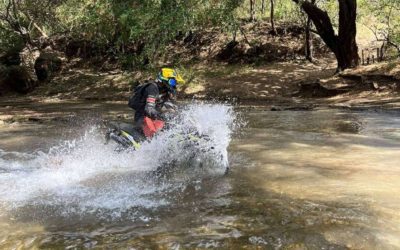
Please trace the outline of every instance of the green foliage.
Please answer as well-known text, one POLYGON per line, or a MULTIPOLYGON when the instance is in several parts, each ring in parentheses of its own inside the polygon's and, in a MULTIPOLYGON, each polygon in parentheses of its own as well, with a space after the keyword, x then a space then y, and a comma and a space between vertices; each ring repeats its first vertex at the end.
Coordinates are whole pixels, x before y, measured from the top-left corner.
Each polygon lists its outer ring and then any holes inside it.
POLYGON ((280 1, 276 1, 275 16, 276 19, 285 22, 299 22, 299 21, 301 17, 301 12, 299 8, 294 4, 292 0, 284 0, 280 1))
POLYGON ((10 50, 10 48, 19 48, 23 47, 23 42, 20 38, 19 36, 18 36, 14 33, 4 28, 0 22, 0 55, 10 50))
POLYGON ((400 0, 371 0, 367 1, 361 1, 361 9, 364 10, 361 20, 363 24, 369 28, 373 32, 375 36, 378 41, 386 42, 390 47, 396 48, 396 52, 400 57, 400 0))
POLYGON ((60 27, 58 20, 55 16, 54 10, 62 3, 62 0, 0 0, 0 51, 5 51, 19 47, 26 43, 30 43, 38 37, 56 32, 60 27))
MULTIPOLYGON (((306 16, 301 10, 294 2, 293 0, 274 0, 275 4, 274 12, 274 16, 275 20, 281 23, 288 23, 303 24, 306 18, 306 16)), ((326 10, 331 18, 333 23, 334 27, 338 27, 338 2, 330 0, 317 0, 316 3, 320 8, 326 10)), ((262 12, 262 4, 263 0, 256 0, 257 19, 270 20, 270 0, 264 0, 265 6, 264 12, 262 12)), ((250 15, 250 7, 249 0, 245 0, 242 4, 238 10, 238 17, 242 19, 249 19, 250 15)))
MULTIPOLYGON (((219 27, 225 32, 235 32, 244 19, 249 19, 249 0, 0 0, 0 51, 11 47, 29 42, 46 34, 50 36, 57 33, 61 33, 73 38, 89 41, 116 56, 125 67, 137 67, 150 63, 167 53, 174 53, 166 49, 168 44, 186 36, 189 32, 214 27, 219 27)), ((359 22, 364 22, 379 38, 389 40, 394 44, 400 45, 400 0, 359 0, 359 22)), ((278 23, 293 23, 304 24, 306 17, 295 3, 291 0, 275 0, 275 18, 278 23)), ((317 5, 328 12, 336 28, 338 23, 338 0, 316 0, 317 5)), ((270 18, 270 0, 255 0, 257 20, 270 18), (262 1, 265 7, 262 11, 262 1)))
MULTIPOLYGON (((274 14, 276 20, 283 22, 299 22, 301 13, 298 7, 294 4, 292 0, 275 0, 275 10, 274 14)), ((262 4, 263 0, 255 0, 256 14, 256 18, 261 19, 268 20, 270 17, 270 0, 264 0, 265 8, 264 13, 262 9, 262 4)), ((249 0, 244 0, 238 10, 237 17, 243 19, 249 19, 250 15, 250 7, 249 0)))
POLYGON ((195 0, 130 0, 126 1, 100 0, 96 1, 88 0, 81 1, 77 0, 68 0, 57 9, 58 16, 61 22, 65 24, 65 28, 77 36, 100 44, 113 45, 110 49, 118 53, 124 65, 139 65, 147 61, 152 61, 163 53, 166 46, 178 36, 194 30, 216 25, 225 27, 233 17, 233 13, 236 7, 240 4, 241 0, 220 0, 216 1, 206 0, 199 1, 195 0), (135 52, 130 55, 123 55, 126 50, 135 52))
POLYGON ((105 0, 94 1, 88 0, 84 1, 78 0, 66 0, 63 4, 56 9, 56 14, 59 20, 59 22, 63 24, 63 29, 69 32, 70 36, 80 38, 78 39, 90 40, 96 42, 101 42, 105 43, 111 41, 115 31, 114 32, 115 26, 114 27, 115 20, 112 11, 111 1, 105 0))

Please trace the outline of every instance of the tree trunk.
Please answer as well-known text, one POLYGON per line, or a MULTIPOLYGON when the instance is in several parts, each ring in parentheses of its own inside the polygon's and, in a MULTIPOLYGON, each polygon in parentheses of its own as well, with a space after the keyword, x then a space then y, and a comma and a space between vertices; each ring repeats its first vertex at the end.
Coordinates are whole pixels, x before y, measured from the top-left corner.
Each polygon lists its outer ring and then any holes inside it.
POLYGON ((339 0, 339 18, 338 53, 338 70, 343 70, 349 68, 355 67, 359 65, 359 61, 358 48, 356 41, 356 35, 357 31, 356 28, 357 6, 357 0, 339 0))
POLYGON ((335 55, 338 63, 337 70, 338 72, 348 68, 355 67, 359 65, 358 47, 356 41, 356 26, 357 4, 356 0, 338 0, 339 4, 339 32, 336 36, 332 23, 326 11, 322 10, 315 5, 308 1, 292 0, 299 4, 313 22, 316 28, 318 33, 325 43, 335 55))
POLYGON ((250 0, 250 21, 252 21, 252 22, 256 20, 255 14, 256 16, 255 9, 256 11, 255 5, 255 1, 257 0, 250 0))
MULTIPOLYGON (((313 43, 312 45, 313 36, 311 32, 311 27, 312 21, 309 16, 307 19, 305 31, 305 52, 305 56, 308 61, 312 62, 313 60, 313 43)), ((316 0, 311 0, 311 3, 315 5, 316 0)))
POLYGON ((312 37, 311 30, 310 32, 311 26, 311 20, 309 17, 307 20, 305 32, 305 38, 306 42, 305 47, 305 56, 308 61, 312 62, 313 60, 313 52, 312 37))
POLYGON ((265 14, 266 6, 266 2, 265 4, 266 0, 262 0, 261 5, 261 14, 262 16, 265 14))
POLYGON ((270 18, 271 22, 272 34, 275 35, 277 34, 275 26, 274 13, 274 0, 270 0, 270 18))

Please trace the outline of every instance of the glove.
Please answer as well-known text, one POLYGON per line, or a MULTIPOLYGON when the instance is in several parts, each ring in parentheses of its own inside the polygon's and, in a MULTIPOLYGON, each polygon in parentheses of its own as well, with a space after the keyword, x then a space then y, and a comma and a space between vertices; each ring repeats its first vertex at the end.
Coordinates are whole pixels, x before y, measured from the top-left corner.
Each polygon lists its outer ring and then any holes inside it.
POLYGON ((167 101, 163 103, 163 106, 169 111, 173 111, 174 113, 177 109, 177 106, 171 102, 167 101))
POLYGON ((159 116, 159 112, 157 111, 153 105, 146 105, 145 110, 146 115, 151 118, 154 119, 155 119, 159 116))

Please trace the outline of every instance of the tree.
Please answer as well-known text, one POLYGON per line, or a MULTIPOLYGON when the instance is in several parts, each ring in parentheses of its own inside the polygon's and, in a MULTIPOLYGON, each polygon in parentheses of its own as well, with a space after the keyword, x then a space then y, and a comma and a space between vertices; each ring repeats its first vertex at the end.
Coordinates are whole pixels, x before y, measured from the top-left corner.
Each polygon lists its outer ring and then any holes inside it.
POLYGON ((67 2, 58 9, 60 22, 64 24, 69 35, 73 37, 78 37, 108 51, 112 51, 113 55, 126 67, 141 67, 155 62, 159 59, 168 57, 171 53, 167 53, 166 47, 172 42, 194 34, 198 30, 210 27, 231 27, 233 22, 235 9, 243 4, 244 0, 206 0, 202 1, 194 0, 107 0, 63 0, 67 2))
POLYGON ((32 44, 34 40, 40 37, 48 37, 46 30, 56 30, 60 25, 56 17, 55 10, 62 2, 64 0, 4 0, 0 2, 0 33, 1 37, 0 42, 0 49, 4 50, 15 47, 17 47, 13 45, 18 44, 22 46, 26 44, 32 44))
POLYGON ((261 14, 264 15, 265 14, 266 6, 266 0, 262 0, 261 5, 261 14))
POLYGON ((274 0, 270 0, 270 17, 272 32, 273 35, 276 35, 277 34, 275 26, 274 13, 274 0))
POLYGON ((335 55, 337 62, 337 72, 341 71, 345 69, 355 67, 359 65, 358 47, 356 41, 356 35, 357 31, 356 27, 357 7, 357 0, 338 0, 339 6, 339 27, 338 34, 336 34, 329 16, 328 13, 317 6, 306 0, 292 0, 296 3, 300 5, 300 6, 312 21, 316 27, 316 31, 325 43, 335 55))
MULTIPOLYGON (((313 53, 312 36, 311 27, 312 21, 310 17, 307 17, 306 23, 305 34, 305 53, 306 59, 310 61, 311 63, 313 60, 313 53)), ((315 5, 316 0, 311 0, 311 3, 315 5)))
POLYGON ((256 19, 255 14, 256 16, 256 11, 255 13, 256 8, 255 3, 256 5, 255 0, 249 0, 250 8, 250 21, 255 21, 256 19))
POLYGON ((22 40, 25 43, 29 43, 31 40, 29 29, 29 28, 28 26, 27 28, 25 23, 22 19, 19 4, 19 2, 14 0, 4 1, 2 8, 3 6, 3 11, 1 11, 0 15, 1 25, 0 27, 4 30, 19 36, 22 40))
POLYGON ((369 19, 365 20, 365 25, 373 32, 375 36, 377 41, 383 42, 385 46, 391 47, 395 49, 398 57, 400 54, 400 5, 399 0, 371 0, 364 3, 369 15, 369 19))

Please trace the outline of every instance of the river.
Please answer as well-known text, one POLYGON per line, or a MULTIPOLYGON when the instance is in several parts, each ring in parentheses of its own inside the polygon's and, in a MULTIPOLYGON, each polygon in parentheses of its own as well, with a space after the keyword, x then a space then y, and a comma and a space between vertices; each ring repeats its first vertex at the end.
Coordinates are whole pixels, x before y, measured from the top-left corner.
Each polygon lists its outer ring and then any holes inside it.
MULTIPOLYGON (((152 175, 154 166, 166 157, 159 148, 170 149, 172 144, 161 137, 143 148, 141 152, 127 153, 116 153, 111 145, 104 145, 100 125, 102 119, 132 119, 131 115, 125 104, 87 103, 24 103, 4 105, 0 113, 34 117, 0 125, 0 249, 28 248, 65 249, 97 248, 166 249, 210 248, 227 249, 247 248, 257 249, 400 249, 400 112, 392 110, 372 110, 358 111, 322 108, 311 111, 271 111, 266 107, 231 106, 223 104, 193 104, 187 113, 204 133, 209 133, 217 150, 227 151, 230 171, 225 175, 223 162, 210 163, 201 157, 203 164, 214 164, 199 170, 189 164, 172 175, 161 178, 152 175)), ((185 150, 178 148, 167 156, 186 159, 185 150)))

